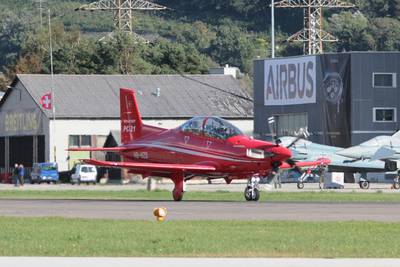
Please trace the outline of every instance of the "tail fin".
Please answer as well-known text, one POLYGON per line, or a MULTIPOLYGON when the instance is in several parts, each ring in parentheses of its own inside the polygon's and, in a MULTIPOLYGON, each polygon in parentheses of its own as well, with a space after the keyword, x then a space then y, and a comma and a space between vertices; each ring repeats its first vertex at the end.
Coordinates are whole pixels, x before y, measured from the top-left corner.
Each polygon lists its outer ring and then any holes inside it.
POLYGON ((396 138, 400 138, 400 130, 397 131, 397 132, 392 135, 392 137, 396 138))
POLYGON ((121 128, 121 140, 122 144, 128 143, 136 139, 141 136, 142 132, 143 125, 140 113, 136 99, 136 95, 134 90, 122 88, 120 90, 120 106, 121 128))

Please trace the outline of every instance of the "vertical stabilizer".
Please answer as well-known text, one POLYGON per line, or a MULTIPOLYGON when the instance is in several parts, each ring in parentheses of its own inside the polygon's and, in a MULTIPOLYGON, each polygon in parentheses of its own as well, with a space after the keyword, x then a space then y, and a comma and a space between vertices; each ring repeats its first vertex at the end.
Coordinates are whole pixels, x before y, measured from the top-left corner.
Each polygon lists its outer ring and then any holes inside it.
POLYGON ((138 138, 142 135, 142 128, 143 126, 141 117, 137 102, 136 97, 135 91, 130 89, 120 88, 120 107, 121 129, 121 140, 122 144, 127 144, 138 138))
POLYGON ((392 135, 393 138, 397 138, 400 139, 400 130, 398 131, 392 135))

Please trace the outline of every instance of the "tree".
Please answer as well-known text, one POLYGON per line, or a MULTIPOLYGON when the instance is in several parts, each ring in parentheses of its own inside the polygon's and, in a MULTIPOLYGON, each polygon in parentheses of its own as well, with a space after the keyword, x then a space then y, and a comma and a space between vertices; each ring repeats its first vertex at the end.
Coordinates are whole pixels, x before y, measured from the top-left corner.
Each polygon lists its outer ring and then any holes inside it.
POLYGON ((339 43, 337 45, 337 51, 362 51, 369 50, 375 47, 375 43, 374 39, 368 31, 369 23, 368 19, 360 12, 353 13, 346 11, 338 14, 334 14, 329 20, 329 28, 332 29, 332 33, 339 39, 339 43))
POLYGON ((210 47, 209 52, 212 58, 217 62, 222 65, 228 64, 239 67, 242 71, 249 72, 251 68, 251 62, 253 57, 255 53, 255 49, 254 44, 246 34, 242 32, 240 28, 232 23, 231 21, 225 21, 225 23, 217 28, 216 33, 216 39, 212 43, 210 47))
POLYGON ((390 51, 396 51, 400 50, 400 24, 399 20, 391 18, 377 18, 373 20, 373 28, 372 28, 377 45, 377 50, 390 51))
POLYGON ((31 26, 30 26, 28 21, 23 20, 22 18, 11 12, 7 12, 2 19, 1 23, 0 32, 0 66, 14 65, 20 55, 21 45, 28 32, 32 30, 31 26))

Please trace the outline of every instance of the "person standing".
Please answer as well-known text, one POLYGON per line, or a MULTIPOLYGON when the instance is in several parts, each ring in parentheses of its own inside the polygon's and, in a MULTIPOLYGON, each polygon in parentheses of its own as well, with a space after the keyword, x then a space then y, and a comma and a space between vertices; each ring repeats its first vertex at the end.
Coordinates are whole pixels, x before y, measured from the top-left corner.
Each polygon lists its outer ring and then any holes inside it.
POLYGON ((14 186, 18 187, 16 186, 18 186, 19 174, 19 167, 17 163, 15 163, 13 172, 12 179, 14 186))
POLYGON ((24 184, 24 176, 25 172, 24 167, 22 164, 20 164, 18 169, 19 173, 18 173, 19 175, 18 176, 20 185, 23 186, 24 184))

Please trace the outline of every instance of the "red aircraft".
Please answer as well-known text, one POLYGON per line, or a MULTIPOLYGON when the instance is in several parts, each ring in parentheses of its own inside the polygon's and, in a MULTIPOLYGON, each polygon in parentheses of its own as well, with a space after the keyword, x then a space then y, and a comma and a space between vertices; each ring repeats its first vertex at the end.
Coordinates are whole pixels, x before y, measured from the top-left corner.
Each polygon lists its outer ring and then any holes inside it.
POLYGON ((222 118, 214 117, 194 117, 176 129, 165 129, 143 124, 136 99, 135 92, 129 89, 120 89, 121 133, 122 146, 110 148, 69 149, 69 151, 96 151, 115 152, 122 156, 124 162, 113 162, 90 159, 82 160, 86 163, 100 166, 118 168, 128 168, 130 173, 140 174, 145 178, 150 176, 170 178, 175 184, 172 194, 175 201, 182 200, 185 182, 195 177, 201 177, 205 179, 224 178, 228 184, 234 179, 247 179, 248 183, 245 190, 245 196, 246 200, 258 201, 260 194, 258 188, 260 179, 282 169, 287 169, 298 167, 326 165, 329 160, 323 159, 313 162, 286 162, 292 157, 289 149, 273 143, 253 139, 245 135, 237 128, 222 118))

